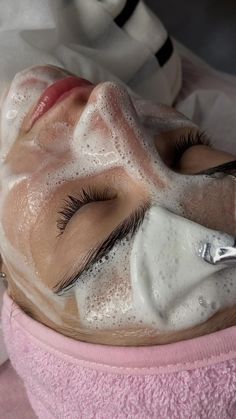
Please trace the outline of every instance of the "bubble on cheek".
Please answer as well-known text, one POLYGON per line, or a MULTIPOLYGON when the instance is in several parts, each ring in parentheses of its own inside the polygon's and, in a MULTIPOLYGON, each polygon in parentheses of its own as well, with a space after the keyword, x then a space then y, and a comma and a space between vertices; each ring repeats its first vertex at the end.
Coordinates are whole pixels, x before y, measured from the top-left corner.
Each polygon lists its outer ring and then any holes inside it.
POLYGON ((82 324, 90 328, 99 329, 115 329, 131 325, 137 324, 141 319, 138 313, 133 309, 132 298, 132 292, 130 280, 129 265, 130 242, 124 239, 104 258, 97 262, 95 266, 83 275, 82 282, 80 279, 75 288, 75 293, 80 317, 82 324))

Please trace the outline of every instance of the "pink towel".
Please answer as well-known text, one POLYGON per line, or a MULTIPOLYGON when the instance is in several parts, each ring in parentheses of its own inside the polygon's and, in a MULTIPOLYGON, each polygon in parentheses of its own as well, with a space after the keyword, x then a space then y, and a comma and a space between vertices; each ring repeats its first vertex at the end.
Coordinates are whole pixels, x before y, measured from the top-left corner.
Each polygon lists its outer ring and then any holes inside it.
POLYGON ((217 419, 236 418, 236 326, 216 333, 183 342, 159 346, 145 347, 114 347, 83 343, 63 336, 33 320, 21 311, 17 305, 5 293, 2 316, 4 335, 10 358, 14 367, 24 382, 30 402, 38 417, 44 419, 54 418, 67 419, 115 419, 128 418, 143 419, 147 418, 170 419, 208 418, 217 419))
POLYGON ((0 419, 37 419, 37 417, 33 411, 29 403, 22 381, 13 368, 9 360, 0 366, 0 419))

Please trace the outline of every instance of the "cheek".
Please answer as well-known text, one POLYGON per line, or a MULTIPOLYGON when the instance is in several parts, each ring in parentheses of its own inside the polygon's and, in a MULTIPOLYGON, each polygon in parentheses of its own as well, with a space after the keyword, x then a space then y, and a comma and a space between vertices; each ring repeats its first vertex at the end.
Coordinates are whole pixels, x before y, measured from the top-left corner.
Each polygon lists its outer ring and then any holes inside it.
POLYGON ((79 308, 74 294, 73 296, 65 298, 65 303, 63 311, 61 314, 62 319, 64 323, 69 323, 72 328, 74 325, 74 330, 78 329, 78 325, 80 324, 80 315, 79 308))
POLYGON ((132 307, 133 302, 132 291, 132 286, 130 276, 130 242, 125 240, 115 246, 108 256, 97 262, 92 269, 82 276, 75 287, 74 291, 78 306, 78 309, 82 325, 92 329, 113 329, 135 323, 134 315, 132 307))
POLYGON ((29 233, 29 227, 32 221, 31 216, 27 209, 27 186, 25 180, 18 185, 12 188, 10 192, 6 196, 2 198, 2 211, 1 222, 5 237, 6 241, 7 239, 15 249, 19 249, 20 253, 26 254, 27 240, 29 233))
POLYGON ((114 276, 110 277, 101 277, 103 276, 93 278, 94 284, 89 286, 86 290, 79 287, 76 292, 76 298, 81 319, 82 324, 94 329, 111 329, 118 328, 125 324, 131 319, 127 318, 127 312, 129 312, 132 305, 132 297, 131 282, 129 276, 123 277, 118 276, 118 272, 114 272, 114 276))

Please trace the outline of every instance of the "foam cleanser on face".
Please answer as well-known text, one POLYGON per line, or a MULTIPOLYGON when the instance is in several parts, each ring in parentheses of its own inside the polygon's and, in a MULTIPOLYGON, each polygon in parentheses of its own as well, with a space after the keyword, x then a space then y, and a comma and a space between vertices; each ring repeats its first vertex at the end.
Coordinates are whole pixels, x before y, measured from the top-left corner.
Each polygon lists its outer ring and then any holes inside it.
MULTIPOLYGON (((131 276, 134 302, 134 306, 142 313, 143 322, 164 331, 179 330, 194 326, 205 321, 221 308, 235 304, 236 300, 236 282, 233 278, 233 270, 226 269, 223 265, 212 265, 204 261, 201 256, 201 248, 206 241, 218 246, 232 246, 233 238, 225 234, 212 230, 174 214, 158 206, 152 206, 146 216, 143 224, 135 236, 131 254, 131 276)), ((234 269, 235 278, 236 269, 234 269)))

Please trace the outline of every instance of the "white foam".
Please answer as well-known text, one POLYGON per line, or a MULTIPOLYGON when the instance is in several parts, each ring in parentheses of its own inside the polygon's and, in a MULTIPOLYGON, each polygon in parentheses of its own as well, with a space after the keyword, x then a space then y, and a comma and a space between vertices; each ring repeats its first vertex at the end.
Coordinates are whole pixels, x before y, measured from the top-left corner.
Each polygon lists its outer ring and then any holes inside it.
POLYGON ((148 324, 154 324, 159 330, 179 330, 196 325, 206 320, 220 309, 236 303, 236 282, 229 285, 230 295, 222 293, 221 284, 227 271, 223 265, 214 266, 205 262, 199 255, 199 251, 203 243, 209 242, 216 246, 233 246, 233 240, 230 236, 213 231, 169 212, 157 206, 153 206, 148 213, 142 227, 135 237, 131 258, 131 273, 134 295, 134 306, 143 313, 142 319, 148 324), (219 270, 221 277, 220 284, 219 279, 219 270))

